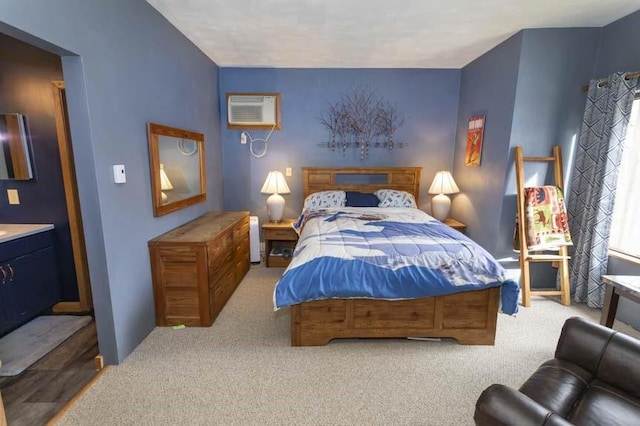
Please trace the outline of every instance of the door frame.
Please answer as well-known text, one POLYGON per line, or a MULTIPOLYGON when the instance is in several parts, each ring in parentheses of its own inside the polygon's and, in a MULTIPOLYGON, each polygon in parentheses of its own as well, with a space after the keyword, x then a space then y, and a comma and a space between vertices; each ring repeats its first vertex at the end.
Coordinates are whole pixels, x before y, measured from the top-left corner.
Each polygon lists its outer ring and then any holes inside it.
POLYGON ((53 308, 53 312, 82 312, 91 311, 93 304, 85 241, 76 176, 66 105, 65 81, 52 81, 56 128, 66 202, 76 275, 79 297, 79 301, 65 301, 57 303, 53 308))

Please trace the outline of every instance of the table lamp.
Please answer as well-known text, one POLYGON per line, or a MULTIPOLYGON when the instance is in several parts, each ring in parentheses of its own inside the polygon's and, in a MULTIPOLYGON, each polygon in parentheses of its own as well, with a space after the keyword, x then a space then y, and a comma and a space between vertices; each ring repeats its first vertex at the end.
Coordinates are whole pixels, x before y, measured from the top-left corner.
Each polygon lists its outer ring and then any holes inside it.
POLYGON ((173 187, 164 169, 164 166, 161 162, 160 167, 160 176, 161 194, 161 198, 162 204, 163 204, 167 203, 168 197, 164 192, 164 191, 168 191, 173 189, 173 187))
POLYGON ((450 209, 451 201, 449 197, 444 194, 451 194, 460 192, 450 172, 448 171, 439 171, 435 176, 432 184, 428 192, 430 194, 437 194, 432 199, 431 206, 432 204, 432 216, 440 221, 444 221, 447 217, 450 209))
POLYGON ((279 194, 287 194, 291 192, 284 178, 283 174, 279 171, 270 171, 261 190, 261 193, 268 194, 272 194, 267 200, 267 209, 269 218, 271 222, 278 222, 282 221, 284 215, 285 201, 283 197, 279 194))

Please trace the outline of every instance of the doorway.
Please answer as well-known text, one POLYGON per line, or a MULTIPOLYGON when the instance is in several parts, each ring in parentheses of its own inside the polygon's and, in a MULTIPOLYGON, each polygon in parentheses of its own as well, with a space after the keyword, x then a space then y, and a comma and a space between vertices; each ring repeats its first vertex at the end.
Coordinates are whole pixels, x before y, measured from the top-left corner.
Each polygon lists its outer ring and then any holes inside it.
MULTIPOLYGON (((72 142, 70 136, 65 85, 62 79, 62 63, 64 59, 60 56, 0 33, 0 54, 5 72, 0 79, 0 110, 21 111, 27 118, 37 147, 34 157, 34 180, 0 182, 0 196, 9 188, 19 192, 21 203, 9 206, 2 196, 2 220, 9 223, 55 223, 64 263, 60 268, 61 279, 68 287, 63 292, 61 301, 51 308, 56 313, 92 313, 93 307, 83 223, 79 200, 72 142)), ((63 405, 95 372, 95 360, 98 350, 96 322, 91 322, 19 375, 0 378, 0 389, 9 424, 13 424, 18 416, 17 424, 44 424, 48 417, 33 417, 42 414, 50 417, 56 410, 50 402, 63 405), (55 410, 49 414, 40 411, 55 410)))

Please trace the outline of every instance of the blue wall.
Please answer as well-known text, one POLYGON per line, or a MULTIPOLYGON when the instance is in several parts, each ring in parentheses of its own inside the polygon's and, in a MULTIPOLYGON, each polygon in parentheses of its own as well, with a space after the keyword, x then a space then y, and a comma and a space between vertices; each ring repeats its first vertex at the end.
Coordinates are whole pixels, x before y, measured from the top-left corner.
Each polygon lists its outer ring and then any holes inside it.
MULTIPOLYGON (((513 256, 512 242, 515 214, 515 172, 512 147, 522 145, 527 155, 549 155, 554 144, 561 145, 565 154, 565 170, 571 155, 573 136, 579 132, 586 95, 580 91, 581 84, 589 79, 594 65, 599 29, 583 29, 557 29, 525 30, 517 34, 463 68, 462 72, 460 108, 455 159, 455 176, 463 192, 454 199, 452 214, 468 223, 468 234, 497 257, 513 256), (466 145, 466 130, 469 117, 478 114, 486 115, 486 121, 481 166, 469 167, 464 165, 464 152, 466 145)), ((533 165, 526 168, 528 178, 538 174, 544 181, 546 167, 541 169, 533 165)))
MULTIPOLYGON (((554 144, 562 147, 564 178, 567 185, 574 145, 580 130, 587 94, 581 91, 582 83, 589 80, 595 61, 598 37, 600 32, 599 28, 574 28, 570 29, 540 29, 524 31, 510 142, 499 236, 495 252, 500 257, 514 256, 512 249, 512 240, 516 207, 515 167, 512 148, 521 144, 526 155, 537 156, 551 155, 554 144)), ((555 287, 557 271, 550 263, 531 264, 531 287, 546 288, 555 287)), ((545 164, 527 163, 525 167, 525 181, 530 185, 541 185, 554 183, 553 168, 545 164)))
MULTIPOLYGON (((581 91, 581 87, 590 77, 595 61, 598 37, 600 32, 599 28, 575 28, 571 29, 540 29, 524 31, 510 142, 503 206, 498 244, 496 250, 499 255, 511 252, 516 203, 515 167, 512 148, 520 144, 527 156, 546 156, 551 154, 554 144, 562 148, 565 183, 569 184, 570 160, 573 155, 573 144, 579 134, 587 94, 581 91)), ((527 163, 525 169, 525 180, 533 185, 541 185, 554 183, 552 166, 527 163)))
MULTIPOLYGON (((598 57, 593 78, 603 78, 612 73, 620 71, 640 72, 640 44, 636 41, 640 39, 640 10, 630 15, 612 23, 603 28, 598 51, 598 57)), ((625 299, 621 298, 617 317, 623 321, 632 325, 636 328, 640 328, 640 305, 625 299)), ((608 270, 608 274, 629 275, 640 275, 640 264, 610 257, 608 270)))
POLYGON ((612 73, 620 71, 640 71, 640 45, 637 41, 640 34, 640 10, 637 11, 606 26, 602 30, 602 34, 599 42, 598 55, 593 78, 602 78, 612 73))
MULTIPOLYGON (((282 130, 274 132, 270 138, 266 157, 254 159, 249 152, 249 146, 240 144, 240 130, 222 129, 225 185, 224 208, 232 210, 249 210, 263 221, 267 218, 266 211, 266 195, 259 193, 269 170, 277 169, 284 172, 285 167, 293 167, 293 177, 286 178, 292 193, 284 196, 286 201, 285 217, 296 217, 302 208, 301 166, 422 166, 420 207, 430 211, 430 198, 427 191, 436 172, 445 169, 451 170, 458 105, 460 70, 368 69, 256 69, 222 68, 219 74, 221 99, 225 99, 225 92, 280 92, 282 99, 282 130), (409 147, 388 152, 384 149, 372 149, 367 159, 360 160, 359 153, 349 151, 345 157, 317 144, 329 140, 329 134, 318 119, 329 106, 357 87, 373 89, 377 96, 390 102, 406 120, 397 132, 395 140, 409 143, 409 147)), ((254 138, 267 136, 268 131, 248 131, 254 138)), ((226 105, 221 103, 221 121, 227 123, 226 105)), ((263 145, 255 143, 255 151, 260 151, 263 145)))
MULTIPOLYGON (((517 259, 511 249, 515 210, 515 175, 512 150, 515 145, 522 145, 527 155, 548 155, 553 145, 561 145, 564 156, 565 185, 569 186, 574 144, 579 133, 586 97, 581 88, 589 79, 606 77, 608 73, 619 71, 636 71, 640 69, 640 47, 627 41, 640 37, 640 10, 603 28, 546 29, 525 30, 490 51, 462 69, 460 110, 455 158, 455 176, 463 192, 453 202, 452 215, 469 223, 468 234, 498 257, 510 257, 517 259), (467 121, 470 115, 483 114, 487 115, 481 168, 465 167, 463 162, 467 121), (497 215, 494 206, 500 206, 497 215)), ((532 286, 549 287, 554 280, 556 271, 544 264, 532 268, 532 286)), ((611 274, 640 274, 640 266, 618 259, 611 259, 609 270, 611 274)), ((551 170, 528 164, 526 178, 538 184, 549 182, 551 170)), ((624 300, 621 305, 619 318, 636 326, 640 323, 640 318, 631 312, 638 309, 636 304, 624 300)))
POLYGON ((0 31, 63 56, 62 63, 66 83, 70 121, 99 339, 100 350, 108 363, 120 362, 156 326, 147 241, 212 209, 222 209, 222 163, 217 82, 217 66, 144 0, 117 0, 107 1, 62 0, 54 2, 43 0, 20 1, 0 0, 0 31), (160 218, 154 218, 152 212, 146 125, 149 121, 200 131, 206 135, 207 201, 160 218), (112 179, 112 164, 125 164, 128 183, 116 186, 112 179))
POLYGON ((453 176, 462 192, 453 198, 451 216, 468 224, 467 234, 491 253, 495 253, 500 225, 499 220, 501 215, 505 173, 509 151, 512 120, 518 77, 518 70, 523 36, 520 32, 466 66, 462 69, 460 105, 458 114, 453 176), (485 115, 485 126, 480 167, 465 166, 464 161, 468 123, 469 118, 475 115, 485 115))

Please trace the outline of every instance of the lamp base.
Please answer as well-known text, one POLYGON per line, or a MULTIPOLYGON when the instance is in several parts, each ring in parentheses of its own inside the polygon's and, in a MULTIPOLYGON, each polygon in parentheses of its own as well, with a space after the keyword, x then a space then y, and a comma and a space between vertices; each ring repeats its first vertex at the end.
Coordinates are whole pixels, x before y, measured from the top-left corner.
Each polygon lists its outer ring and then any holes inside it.
POLYGON ((451 204, 451 200, 447 195, 443 194, 438 194, 432 198, 431 207, 432 205, 432 216, 440 221, 444 221, 448 216, 451 204))
POLYGON ((269 218, 271 222, 278 222, 282 221, 284 215, 285 201, 283 197, 276 193, 267 198, 267 209, 269 218))
POLYGON ((161 192, 161 203, 165 205, 168 200, 168 195, 163 192, 161 192))

